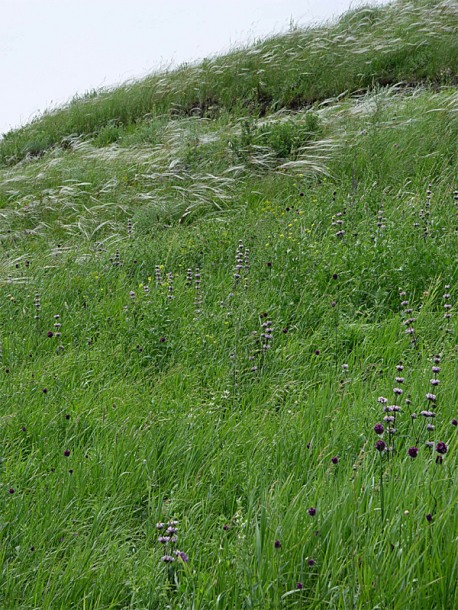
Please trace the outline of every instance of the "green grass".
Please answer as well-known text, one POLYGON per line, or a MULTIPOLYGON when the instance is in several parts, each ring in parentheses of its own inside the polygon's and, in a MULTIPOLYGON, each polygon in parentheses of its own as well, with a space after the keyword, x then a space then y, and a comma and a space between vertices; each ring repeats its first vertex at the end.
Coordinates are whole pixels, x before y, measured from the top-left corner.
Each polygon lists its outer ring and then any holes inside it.
POLYGON ((287 34, 262 41, 254 47, 236 49, 227 55, 208 59, 198 64, 184 65, 170 72, 154 74, 146 79, 111 90, 94 91, 82 97, 77 97, 64 108, 47 113, 23 128, 5 134, 0 144, 0 164, 12 164, 28 156, 38 156, 53 146, 67 145, 70 137, 93 136, 99 146, 122 140, 137 131, 146 139, 156 141, 157 126, 162 120, 186 116, 213 117, 228 113, 232 116, 264 116, 283 108, 298 109, 319 103, 331 97, 403 82, 409 85, 426 82, 435 86, 456 85, 458 72, 457 15, 454 1, 416 0, 412 3, 402 0, 384 7, 366 7, 348 13, 336 23, 309 29, 293 29, 287 34))
POLYGON ((457 92, 453 82, 435 78, 448 72, 455 5, 421 2, 353 12, 325 30, 293 33, 203 64, 153 77, 180 94, 180 110, 170 115, 172 92, 148 108, 139 104, 142 83, 74 103, 8 135, 0 145, 5 164, 0 169, 0 450, 0 608, 66 610, 291 608, 449 610, 457 606, 457 439, 458 367, 456 306, 458 273, 457 92), (277 44, 271 67, 262 76, 272 91, 280 91, 300 64, 288 45, 304 38, 325 49, 312 57, 323 66, 349 54, 343 35, 351 29, 365 53, 351 55, 333 92, 317 79, 317 99, 334 98, 299 109, 282 96, 262 112, 232 68, 210 80, 219 93, 218 112, 187 113, 184 101, 200 71, 228 65, 247 67, 247 82, 277 44), (395 49, 377 46, 378 34, 413 42, 421 33, 419 22, 427 24, 434 62, 415 66, 415 52, 402 59, 411 62, 410 87, 377 85, 352 96, 339 94, 359 87, 363 63, 370 70, 395 49), (403 408, 396 416, 393 452, 377 452, 374 425, 386 416, 380 396, 403 408), (161 545, 156 523, 178 520, 176 549, 161 545), (179 548, 190 561, 160 562, 163 554, 179 548), (40 156, 23 156, 27 146, 39 141, 40 156), (123 105, 133 120, 112 122, 123 105), (414 317, 414 335, 405 333, 409 317, 414 317), (448 444, 439 464, 438 441, 448 444), (437 417, 426 419, 420 411, 433 409, 437 417), (413 445, 420 450, 414 460, 406 452, 413 445), (440 354, 440 374, 430 371, 440 354), (433 390, 437 397, 433 406, 425 397, 433 390), (238 96, 238 108, 227 105, 238 96), (396 399, 395 386, 405 391, 396 399))

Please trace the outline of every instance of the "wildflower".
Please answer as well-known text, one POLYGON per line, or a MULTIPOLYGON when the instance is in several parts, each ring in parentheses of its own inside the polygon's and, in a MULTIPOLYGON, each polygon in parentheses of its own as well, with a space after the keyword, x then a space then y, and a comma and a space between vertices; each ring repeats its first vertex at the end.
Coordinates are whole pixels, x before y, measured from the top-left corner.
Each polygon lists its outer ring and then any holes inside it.
POLYGON ((417 457, 418 453, 418 448, 414 446, 413 446, 409 448, 407 454, 413 459, 417 457))
POLYGON ((394 388, 393 389, 394 394, 399 395, 401 395, 403 392, 403 390, 399 388, 396 387, 394 388))
POLYGON ((426 395, 426 399, 432 402, 435 402, 437 397, 433 394, 431 393, 427 393, 426 395))
POLYGON ((14 488, 10 488, 9 491, 10 494, 14 494, 15 493, 15 489, 14 488))
POLYGON ((158 538, 158 542, 162 544, 166 544, 166 543, 170 542, 170 537, 168 536, 161 536, 158 538))
POLYGON ((51 331, 48 331, 47 334, 48 338, 52 338, 54 335, 55 334, 51 331))
POLYGON ((303 583, 301 582, 297 582, 296 587, 296 589, 301 590, 303 589, 303 583))
POLYGON ((316 508, 314 507, 310 507, 307 512, 308 512, 309 516, 313 516, 312 517, 316 515, 316 508))
POLYGON ((433 518, 432 514, 430 513, 429 512, 426 516, 426 520, 429 522, 432 522, 433 518))
POLYGON ((380 439, 375 443, 375 447, 379 452, 383 452, 386 448, 386 443, 381 439, 380 439))
POLYGON ((275 540, 274 545, 274 546, 276 549, 280 549, 282 546, 282 545, 279 539, 275 540))
POLYGON ((339 460, 337 456, 333 456, 335 457, 332 457, 331 461, 333 464, 337 464, 339 460))
POLYGON ((309 559, 308 561, 308 565, 311 567, 315 565, 315 560, 313 559, 309 559))
POLYGON ((171 563, 175 561, 174 557, 169 555, 163 555, 165 556, 161 557, 161 561, 167 563, 171 563))
POLYGON ((175 555, 179 558, 185 563, 187 563, 189 559, 187 554, 185 552, 177 550, 176 552, 175 550, 175 555))
POLYGON ((438 386, 440 382, 440 380, 438 379, 431 379, 430 382, 431 385, 434 386, 438 386))
POLYGON ((446 454, 448 450, 448 449, 447 445, 443 442, 438 442, 435 449, 437 453, 442 454, 446 454))
POLYGON ((458 426, 458 420, 454 418, 453 418, 450 423, 452 424, 450 425, 456 426, 454 427, 458 426))
POLYGON ((379 435, 383 434, 384 430, 384 426, 380 423, 376 423, 374 427, 374 429, 375 433, 379 435))
POLYGON ((64 456, 67 457, 69 457, 71 453, 71 451, 67 449, 64 452, 64 456))
POLYGON ((383 404, 387 404, 388 402, 388 400, 387 399, 383 397, 380 397, 377 399, 379 403, 383 404))
POLYGON ((156 525, 156 529, 160 530, 164 528, 165 526, 165 524, 160 522, 159 521, 156 525))

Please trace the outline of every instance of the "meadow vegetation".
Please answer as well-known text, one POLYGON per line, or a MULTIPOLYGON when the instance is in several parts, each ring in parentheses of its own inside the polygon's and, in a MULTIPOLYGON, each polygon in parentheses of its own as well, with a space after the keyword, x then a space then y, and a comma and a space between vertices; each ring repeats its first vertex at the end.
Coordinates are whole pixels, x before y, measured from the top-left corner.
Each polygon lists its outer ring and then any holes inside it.
POLYGON ((458 606, 457 416, 458 144, 457 39, 458 13, 455 1, 419 1, 351 11, 335 24, 307 30, 298 29, 229 54, 78 99, 5 136, 0 143, 0 550, 1 564, 0 609, 291 609, 450 610, 458 606))

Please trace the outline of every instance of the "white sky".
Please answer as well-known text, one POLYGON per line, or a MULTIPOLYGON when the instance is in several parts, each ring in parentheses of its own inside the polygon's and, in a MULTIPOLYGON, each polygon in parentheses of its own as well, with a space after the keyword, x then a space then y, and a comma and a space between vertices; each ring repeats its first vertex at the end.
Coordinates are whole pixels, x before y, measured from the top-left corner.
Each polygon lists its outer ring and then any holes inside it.
MULTIPOLYGON (((300 25, 317 24, 363 4, 360 0, 246 0, 0 0, 0 135, 12 128, 29 121, 35 114, 70 100, 76 93, 82 94, 92 89, 108 86, 148 74, 152 70, 221 53, 235 46, 288 29, 291 20, 300 25)), ((368 0, 369 4, 385 4, 387 0, 368 0)))

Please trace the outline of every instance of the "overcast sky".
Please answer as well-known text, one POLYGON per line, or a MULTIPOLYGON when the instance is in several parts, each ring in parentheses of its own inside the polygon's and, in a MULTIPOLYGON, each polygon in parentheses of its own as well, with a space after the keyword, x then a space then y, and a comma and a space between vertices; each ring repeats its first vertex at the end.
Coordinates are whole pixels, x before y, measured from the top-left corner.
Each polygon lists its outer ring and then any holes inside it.
MULTIPOLYGON (((364 3, 360 0, 77 0, 0 0, 0 134, 28 121, 38 112, 65 102, 77 94, 82 94, 92 89, 108 86, 145 75, 157 68, 170 66, 223 52, 239 44, 287 30, 291 21, 299 25, 318 24, 364 3)), ((371 0, 369 4, 385 4, 386 0, 371 0)))

